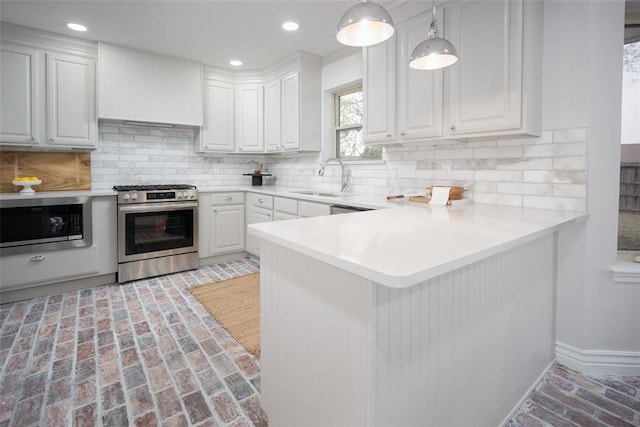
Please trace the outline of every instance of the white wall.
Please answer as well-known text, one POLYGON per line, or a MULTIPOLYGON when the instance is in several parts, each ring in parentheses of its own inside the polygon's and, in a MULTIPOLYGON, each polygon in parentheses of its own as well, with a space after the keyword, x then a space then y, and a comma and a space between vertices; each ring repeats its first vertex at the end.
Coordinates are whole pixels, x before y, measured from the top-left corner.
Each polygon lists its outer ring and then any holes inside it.
POLYGON ((616 261, 617 237, 617 215, 619 182, 622 55, 624 13, 624 1, 556 1, 545 3, 545 122, 582 124, 588 127, 588 204, 589 218, 586 222, 560 234, 557 335, 559 360, 575 368, 589 372, 615 373, 628 372, 640 374, 640 285, 614 283, 609 269, 616 261))

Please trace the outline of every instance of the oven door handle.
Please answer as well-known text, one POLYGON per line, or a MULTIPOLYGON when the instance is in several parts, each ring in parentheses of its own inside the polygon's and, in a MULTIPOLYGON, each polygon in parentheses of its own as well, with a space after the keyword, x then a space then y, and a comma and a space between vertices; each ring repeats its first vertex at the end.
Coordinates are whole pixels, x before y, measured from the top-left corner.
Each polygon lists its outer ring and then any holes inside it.
POLYGON ((146 204, 132 205, 120 206, 119 209, 120 212, 150 212, 166 210, 173 210, 194 208, 198 208, 198 202, 179 202, 177 203, 160 203, 146 204))

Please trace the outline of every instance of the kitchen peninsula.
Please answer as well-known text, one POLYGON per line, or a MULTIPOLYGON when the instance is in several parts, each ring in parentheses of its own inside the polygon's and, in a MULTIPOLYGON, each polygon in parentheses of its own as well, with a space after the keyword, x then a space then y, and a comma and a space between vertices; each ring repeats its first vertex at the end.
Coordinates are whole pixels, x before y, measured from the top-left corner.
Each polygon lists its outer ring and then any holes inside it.
POLYGON ((583 213, 474 204, 450 207, 419 206, 401 201, 390 209, 251 225, 248 232, 261 238, 261 335, 262 405, 272 425, 497 425, 503 422, 555 358, 555 298, 558 232, 560 228, 587 218, 583 213))

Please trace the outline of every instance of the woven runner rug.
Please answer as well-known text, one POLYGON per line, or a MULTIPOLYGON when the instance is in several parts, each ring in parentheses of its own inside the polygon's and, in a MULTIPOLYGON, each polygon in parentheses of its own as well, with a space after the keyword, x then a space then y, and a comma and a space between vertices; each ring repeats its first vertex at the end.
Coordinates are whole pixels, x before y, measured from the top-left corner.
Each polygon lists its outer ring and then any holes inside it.
POLYGON ((260 350, 260 293, 259 289, 260 279, 259 272, 223 281, 193 287, 188 289, 194 296, 215 318, 222 327, 226 330, 250 353, 259 358, 260 350))

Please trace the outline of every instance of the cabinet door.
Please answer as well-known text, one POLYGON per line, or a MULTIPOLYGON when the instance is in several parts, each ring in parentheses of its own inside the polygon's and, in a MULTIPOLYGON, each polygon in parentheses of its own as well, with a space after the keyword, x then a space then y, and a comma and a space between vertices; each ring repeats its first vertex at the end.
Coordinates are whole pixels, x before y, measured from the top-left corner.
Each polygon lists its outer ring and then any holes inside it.
MULTIPOLYGON (((252 206, 247 204, 246 225, 265 222, 271 222, 273 219, 273 210, 252 206)), ((260 254, 260 239, 247 232, 246 235, 246 243, 245 247, 247 251, 257 256, 260 254)))
POLYGON ((298 201, 298 211, 301 218, 330 215, 330 205, 312 202, 302 201, 298 201))
POLYGON ((395 137, 395 128, 396 90, 395 86, 396 50, 396 38, 394 36, 386 42, 364 48, 363 58, 364 62, 363 87, 363 139, 365 143, 383 143, 393 141, 395 137))
POLYGON ((284 212, 274 211, 274 221, 280 221, 285 220, 296 219, 299 217, 296 215, 290 214, 284 212))
POLYGON ((235 147, 234 138, 234 87, 232 84, 207 80, 204 85, 204 98, 205 102, 204 111, 204 125, 201 137, 202 151, 210 151, 233 152, 235 147))
POLYGON ((0 142, 5 143, 32 144, 40 142, 38 133, 39 123, 39 113, 38 106, 40 102, 40 86, 38 82, 38 73, 40 58, 40 54, 35 50, 22 47, 2 44, 0 55, 0 142))
POLYGON ((247 84, 237 86, 236 93, 236 99, 237 149, 240 152, 264 152, 264 86, 260 84, 247 84))
POLYGON ((234 205, 230 206, 213 206, 211 212, 211 240, 209 254, 210 256, 239 251, 244 250, 245 211, 243 205, 234 205))
POLYGON ((486 0, 475 2, 461 2, 453 5, 446 27, 447 36, 457 49, 459 54, 459 61, 449 68, 450 75, 448 91, 449 133, 455 135, 515 129, 521 127, 522 53, 522 33, 523 5, 521 0, 486 0))
MULTIPOLYGON (((428 32, 431 19, 431 11, 416 16, 398 25, 398 45, 399 51, 397 67, 397 81, 398 85, 397 108, 398 131, 402 140, 411 140, 442 136, 443 70, 428 71, 411 69, 408 64, 412 51, 417 45, 428 37, 428 32)), ((438 22, 443 22, 441 9, 437 15, 438 22)))
POLYGON ((266 151, 282 151, 282 137, 281 126, 285 125, 281 121, 282 116, 281 111, 281 83, 279 78, 266 84, 265 89, 265 112, 264 132, 266 151))
POLYGON ((95 106, 95 70, 96 64, 94 60, 60 54, 47 54, 47 132, 48 144, 53 145, 76 146, 95 146, 97 132, 95 106))
POLYGON ((282 138, 285 151, 286 150, 300 149, 300 74, 295 72, 282 79, 282 138))

